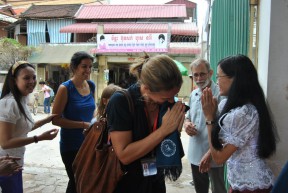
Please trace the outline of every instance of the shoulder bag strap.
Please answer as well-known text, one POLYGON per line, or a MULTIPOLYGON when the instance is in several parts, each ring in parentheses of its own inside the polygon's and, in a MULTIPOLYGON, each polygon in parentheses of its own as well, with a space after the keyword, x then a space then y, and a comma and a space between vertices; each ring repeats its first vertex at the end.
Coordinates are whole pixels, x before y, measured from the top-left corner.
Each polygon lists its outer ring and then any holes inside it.
POLYGON ((132 113, 134 113, 134 105, 131 95, 127 89, 123 89, 123 90, 116 91, 124 95, 126 98, 128 102, 129 107, 129 111, 132 113))

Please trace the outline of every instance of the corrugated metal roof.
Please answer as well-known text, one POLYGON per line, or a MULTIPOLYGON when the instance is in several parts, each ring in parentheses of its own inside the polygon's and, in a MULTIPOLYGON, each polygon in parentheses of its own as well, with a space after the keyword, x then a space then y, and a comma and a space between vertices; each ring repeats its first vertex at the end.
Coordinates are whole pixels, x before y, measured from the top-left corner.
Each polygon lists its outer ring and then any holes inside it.
POLYGON ((30 7, 23 13, 18 17, 22 18, 73 18, 81 6, 81 4, 66 4, 64 5, 33 5, 30 7))
POLYGON ((169 45, 168 49, 168 53, 173 54, 200 54, 201 52, 201 48, 199 44, 190 42, 171 42, 169 45))
POLYGON ((98 24, 94 23, 76 23, 74 24, 73 24, 63 27, 60 29, 60 33, 97 33, 97 28, 98 24))
POLYGON ((8 16, 4 14, 0 13, 0 21, 9 22, 9 23, 13 23, 17 21, 18 20, 13 17, 8 16))
MULTIPOLYGON (((124 34, 145 33, 167 33, 168 31, 168 25, 166 22, 165 24, 161 23, 106 23, 108 24, 104 24, 104 33, 109 34, 124 34)), ((98 24, 96 23, 77 23, 61 28, 60 31, 62 33, 97 33, 97 28, 98 24)), ((188 35, 197 36, 198 34, 198 29, 194 24, 190 23, 173 23, 171 26, 171 33, 174 35, 188 35)))
POLYGON ((201 48, 197 47, 193 48, 168 48, 168 53, 171 54, 177 54, 186 55, 184 54, 191 55, 189 54, 193 55, 197 55, 201 53, 201 48))
POLYGON ((51 5, 68 4, 106 4, 109 2, 102 0, 98 2, 94 0, 68 0, 49 0, 51 1, 45 0, 6 0, 6 3, 13 6, 14 7, 24 7, 26 8, 32 5, 32 4, 37 5, 51 5))
POLYGON ((184 5, 170 4, 172 5, 84 5, 79 11, 76 16, 76 19, 118 19, 123 18, 121 19, 134 18, 184 18, 187 16, 186 11, 186 6, 184 5))

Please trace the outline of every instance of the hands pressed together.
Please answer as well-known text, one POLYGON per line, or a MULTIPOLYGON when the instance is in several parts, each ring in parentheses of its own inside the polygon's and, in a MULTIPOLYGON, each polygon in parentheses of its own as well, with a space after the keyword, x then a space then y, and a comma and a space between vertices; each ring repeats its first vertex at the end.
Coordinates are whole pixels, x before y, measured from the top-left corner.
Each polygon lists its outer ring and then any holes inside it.
POLYGON ((182 102, 178 102, 170 109, 168 109, 162 119, 162 124, 160 128, 161 129, 165 132, 165 135, 167 135, 171 133, 176 130, 181 131, 181 127, 182 128, 185 116, 185 106, 182 102))
POLYGON ((205 88, 203 91, 201 98, 202 109, 207 121, 213 121, 215 118, 218 106, 217 100, 212 94, 212 90, 209 88, 205 88))

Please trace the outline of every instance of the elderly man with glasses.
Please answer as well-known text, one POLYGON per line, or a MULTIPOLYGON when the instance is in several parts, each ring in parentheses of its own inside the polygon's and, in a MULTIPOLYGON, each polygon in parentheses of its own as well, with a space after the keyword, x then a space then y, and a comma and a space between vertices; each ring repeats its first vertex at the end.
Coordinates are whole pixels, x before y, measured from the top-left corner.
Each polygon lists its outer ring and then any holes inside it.
POLYGON ((206 120, 202 110, 201 100, 202 90, 207 87, 210 87, 214 96, 218 98, 218 102, 220 102, 219 91, 218 87, 211 79, 213 71, 210 67, 209 62, 203 59, 196 59, 190 66, 192 73, 193 82, 194 81, 198 88, 191 92, 189 101, 190 109, 187 114, 184 124, 185 131, 189 135, 188 158, 191 165, 192 173, 192 177, 194 182, 196 193, 208 193, 209 189, 209 178, 211 182, 212 193, 226 193, 225 185, 224 180, 224 169, 223 165, 216 165, 213 161, 209 150, 208 135, 206 127, 206 124, 215 124, 210 120, 206 120))

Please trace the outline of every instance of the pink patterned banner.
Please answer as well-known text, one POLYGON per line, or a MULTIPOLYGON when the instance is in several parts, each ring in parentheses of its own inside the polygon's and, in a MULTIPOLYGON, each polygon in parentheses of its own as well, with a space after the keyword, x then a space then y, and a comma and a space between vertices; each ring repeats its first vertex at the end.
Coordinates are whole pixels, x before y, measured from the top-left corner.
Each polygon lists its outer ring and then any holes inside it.
POLYGON ((158 34, 152 33, 154 34, 98 34, 97 37, 97 51, 98 53, 125 52, 144 52, 142 51, 151 52, 155 52, 162 53, 168 52, 167 45, 167 34, 158 34))

